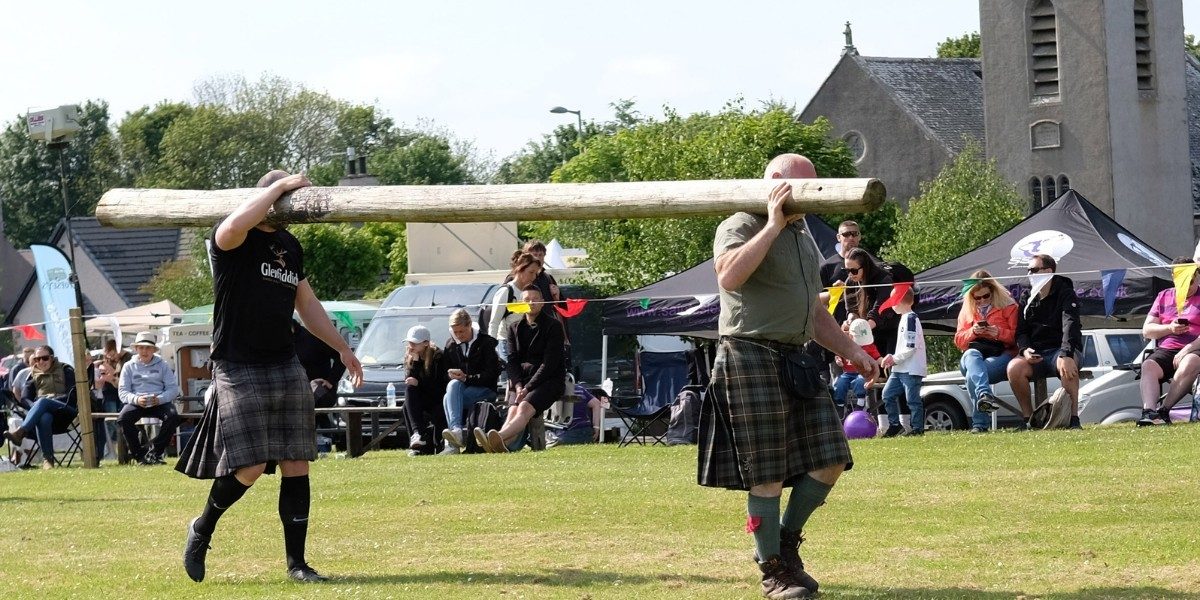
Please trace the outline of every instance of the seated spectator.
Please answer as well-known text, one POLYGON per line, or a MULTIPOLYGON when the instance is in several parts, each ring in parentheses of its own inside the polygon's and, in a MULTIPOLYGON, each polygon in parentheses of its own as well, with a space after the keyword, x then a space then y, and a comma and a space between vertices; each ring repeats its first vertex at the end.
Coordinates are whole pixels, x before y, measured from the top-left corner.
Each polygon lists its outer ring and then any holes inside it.
POLYGON ((23 398, 26 383, 32 371, 33 361, 36 349, 27 347, 22 350, 24 360, 24 364, 17 367, 9 375, 9 380, 13 396, 21 407, 27 410, 31 407, 23 398))
POLYGON ((180 421, 174 402, 180 392, 175 373, 157 353, 156 336, 148 331, 137 334, 134 346, 136 358, 125 364, 121 372, 118 385, 119 397, 125 405, 120 412, 118 423, 123 432, 131 457, 142 465, 166 464, 162 458, 167 445, 175 433, 180 421), (143 448, 136 424, 141 418, 155 418, 162 422, 158 433, 149 449, 143 448))
POLYGON ((984 433, 990 428, 989 414, 1000 405, 990 385, 1005 380, 1008 364, 1016 354, 1015 338, 1018 306, 1007 290, 996 282, 987 270, 978 270, 969 277, 978 281, 964 296, 957 322, 955 344, 963 353, 960 359, 960 371, 963 375, 973 408, 971 433, 984 433))
MULTIPOLYGON (((834 382, 834 400, 838 407, 845 412, 853 410, 862 410, 866 408, 867 393, 866 388, 867 383, 862 376, 850 361, 840 356, 835 356, 835 363, 843 370, 834 382), (846 394, 851 387, 854 391, 855 401, 852 405, 847 402, 846 394)), ((873 359, 880 360, 880 354, 874 342, 872 331, 866 320, 862 319, 853 319, 846 327, 846 333, 873 359)))
POLYGON ((563 445, 584 444, 598 441, 602 419, 603 404, 601 400, 593 395, 582 385, 575 385, 575 395, 579 397, 578 401, 572 403, 572 418, 562 430, 552 434, 553 438, 548 444, 548 448, 563 445))
MULTIPOLYGON (((1141 426, 1170 424, 1170 410, 1183 396, 1189 393, 1200 369, 1200 284, 1195 276, 1188 285, 1183 312, 1177 313, 1176 288, 1170 288, 1159 293, 1149 312, 1142 329, 1143 336, 1157 341, 1156 348, 1142 364, 1140 386, 1143 405, 1142 418, 1136 423, 1141 426), (1160 406, 1159 399, 1162 381, 1172 380, 1160 406)), ((1176 259, 1175 264, 1190 263, 1191 258, 1176 259)))
POLYGON ((464 309, 457 309, 449 318, 451 335, 442 354, 442 365, 449 379, 446 385, 443 405, 447 427, 442 433, 446 445, 440 454, 457 454, 464 449, 464 418, 470 407, 481 401, 493 401, 497 396, 497 386, 500 373, 500 362, 495 338, 476 329, 468 312, 464 309))
POLYGON ((522 290, 531 285, 541 270, 541 264, 532 254, 520 253, 512 261, 512 269, 502 286, 497 289, 492 300, 491 315, 488 328, 488 335, 499 342, 498 350, 502 359, 507 360, 505 338, 512 325, 520 321, 522 315, 508 310, 507 305, 519 301, 522 290))
POLYGON ((2 434, 15 446, 20 446, 26 436, 35 433, 44 458, 43 469, 57 466, 54 451, 53 437, 55 426, 63 427, 71 423, 78 413, 75 384, 75 373, 72 367, 58 361, 51 346, 45 345, 37 348, 32 358, 32 366, 22 394, 22 401, 30 407, 20 427, 2 434))
POLYGON ((507 338, 508 350, 507 373, 516 393, 512 404, 507 412, 505 422, 500 430, 483 431, 475 427, 476 442, 488 452, 508 452, 510 444, 519 440, 532 417, 546 410, 563 396, 565 390, 564 337, 562 323, 543 310, 542 294, 536 286, 530 285, 523 290, 521 300, 530 304, 530 309, 519 322, 510 327, 507 338))
POLYGON ((1078 301, 1071 279, 1055 274, 1056 262, 1050 255, 1039 254, 1031 257, 1028 268, 1031 288, 1023 291, 1019 304, 1016 337, 1018 354, 1007 366, 1008 379, 1021 408, 1023 421, 1018 429, 1027 431, 1033 410, 1029 381, 1034 378, 1058 376, 1071 401, 1070 429, 1081 429, 1078 414, 1078 393, 1079 381, 1077 359, 1083 348, 1078 301))
MULTIPOLYGON (((120 370, 109 358, 102 358, 93 364, 95 375, 93 382, 93 393, 98 399, 100 412, 111 413, 119 413, 122 407, 118 389, 118 381, 120 370)), ((102 450, 106 447, 110 450, 110 454, 115 457, 116 453, 112 446, 118 431, 118 425, 116 421, 102 420, 94 430, 97 440, 97 452, 98 456, 104 457, 102 450)))
POLYGON ((911 430, 909 435, 919 436, 924 434, 924 407, 920 392, 921 382, 928 373, 925 341, 920 320, 912 310, 915 294, 910 287, 896 306, 896 311, 900 317, 896 349, 881 360, 881 367, 893 369, 882 393, 889 424, 883 437, 893 437, 904 432, 900 417, 898 397, 904 395, 911 412, 911 430))
POLYGON ((406 337, 406 354, 404 364, 406 374, 403 412, 409 437, 409 455, 432 454, 437 450, 435 432, 441 432, 446 428, 445 413, 442 406, 448 377, 442 365, 442 350, 429 342, 431 335, 426 327, 417 324, 408 330, 406 337))

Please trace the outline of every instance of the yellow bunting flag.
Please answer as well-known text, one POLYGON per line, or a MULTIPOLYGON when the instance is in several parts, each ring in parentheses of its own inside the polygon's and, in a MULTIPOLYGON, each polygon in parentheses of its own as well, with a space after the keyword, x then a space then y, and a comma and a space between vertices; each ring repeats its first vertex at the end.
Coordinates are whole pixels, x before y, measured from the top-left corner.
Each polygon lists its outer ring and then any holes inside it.
POLYGON ((527 302, 514 302, 506 304, 507 310, 513 313, 520 314, 525 314, 530 312, 532 306, 527 302))
POLYGON ((827 309, 830 314, 834 313, 837 305, 844 293, 845 289, 845 285, 836 285, 828 288, 829 294, 829 301, 827 309))
POLYGON ((1173 281, 1175 290, 1177 314, 1182 314, 1186 301, 1191 283, 1195 275, 1198 266, 1196 263, 1186 264, 1174 265, 1173 270, 1173 281))

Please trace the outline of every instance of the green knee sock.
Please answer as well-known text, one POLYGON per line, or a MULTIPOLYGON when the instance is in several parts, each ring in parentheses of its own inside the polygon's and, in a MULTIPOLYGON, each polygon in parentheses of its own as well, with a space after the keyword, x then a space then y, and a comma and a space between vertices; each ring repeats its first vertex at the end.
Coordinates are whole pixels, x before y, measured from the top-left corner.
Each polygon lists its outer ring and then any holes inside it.
POLYGON ((758 558, 764 560, 779 554, 780 544, 780 526, 779 519, 780 497, 762 497, 749 494, 747 506, 748 510, 747 531, 753 534, 758 558))
POLYGON ((802 531, 807 521, 814 511, 824 503, 833 486, 825 484, 806 474, 797 485, 793 487, 782 521, 782 526, 790 530, 798 533, 802 531))

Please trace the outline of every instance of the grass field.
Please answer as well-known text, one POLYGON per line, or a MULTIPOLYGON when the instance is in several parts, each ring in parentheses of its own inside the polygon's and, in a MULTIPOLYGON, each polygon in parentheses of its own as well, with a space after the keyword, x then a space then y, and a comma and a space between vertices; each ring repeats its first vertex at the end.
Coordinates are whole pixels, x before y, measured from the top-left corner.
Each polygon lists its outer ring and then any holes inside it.
MULTIPOLYGON (((222 521, 209 554, 207 581, 198 585, 187 579, 179 562, 185 524, 200 508, 209 487, 164 467, 124 467, 106 463, 99 471, 76 468, 0 475, 0 589, 27 598, 365 597, 383 598, 756 598, 759 589, 750 536, 743 531, 745 495, 695 486, 695 447, 619 448, 607 445, 515 454, 409 458, 402 452, 374 452, 358 460, 324 459, 314 464, 314 506, 308 543, 310 563, 335 580, 321 587, 292 584, 283 575, 281 530, 276 512, 278 478, 265 476, 222 521)), ((803 553, 826 598, 1200 598, 1200 559, 1198 554, 1200 427, 1185 425, 1139 430, 1129 426, 1057 432, 958 434, 852 442, 856 463, 809 525, 803 553)))

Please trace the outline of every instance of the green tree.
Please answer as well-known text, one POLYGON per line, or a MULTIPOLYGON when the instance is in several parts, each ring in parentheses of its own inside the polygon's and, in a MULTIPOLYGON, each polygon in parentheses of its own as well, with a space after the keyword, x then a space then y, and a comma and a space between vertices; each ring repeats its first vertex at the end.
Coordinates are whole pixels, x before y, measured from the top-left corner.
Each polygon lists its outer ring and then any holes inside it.
MULTIPOLYGON (((59 150, 49 148, 45 142, 31 140, 27 133, 25 117, 18 117, 0 133, 0 196, 2 200, 6 235, 15 246, 22 247, 46 241, 55 226, 63 217, 59 150)), ((108 104, 102 101, 87 101, 82 105, 81 130, 62 151, 61 156, 65 170, 70 216, 91 215, 101 195, 108 190, 125 182, 121 174, 117 144, 109 128, 108 104)))
MULTIPOLYGON (((615 132, 588 138, 583 151, 556 171, 551 179, 556 182, 650 181, 675 180, 758 178, 771 157, 786 152, 797 152, 810 157, 823 177, 848 177, 856 175, 851 158, 843 144, 828 139, 829 123, 822 119, 809 126, 799 122, 794 109, 772 105, 760 110, 746 111, 737 100, 716 114, 700 113, 683 117, 668 108, 662 121, 645 119, 615 132)), ((712 257, 712 239, 720 217, 701 217, 684 219, 619 219, 532 224, 525 230, 544 239, 557 238, 565 245, 585 248, 589 254, 589 264, 595 274, 591 282, 602 294, 637 288, 712 257)))
POLYGON ((305 274, 317 297, 326 300, 342 299, 346 291, 360 291, 375 286, 387 260, 385 252, 374 237, 361 234, 359 228, 345 224, 292 225, 289 230, 297 237, 305 251, 305 274))
POLYGON ((116 129, 119 142, 123 167, 135 187, 148 187, 155 182, 158 176, 155 171, 160 167, 162 143, 167 131, 176 120, 192 113, 194 107, 180 102, 163 102, 153 107, 145 106, 127 114, 116 129))
POLYGON ((1200 60, 1200 45, 1197 44, 1195 37, 1191 34, 1185 34, 1185 48, 1190 54, 1198 60, 1200 60))
POLYGON ((214 302, 211 270, 209 264, 204 240, 207 230, 195 228, 193 242, 184 258, 164 263, 157 268, 153 277, 139 290, 150 295, 152 301, 169 300, 185 310, 214 302))
POLYGON ((397 287, 404 285, 407 267, 406 227, 404 223, 386 223, 378 222, 365 224, 359 232, 363 235, 372 237, 378 247, 386 251, 386 267, 387 277, 364 295, 365 298, 380 299, 384 298, 397 287))
POLYGON ((375 155, 369 159, 369 170, 385 185, 421 185, 474 183, 466 165, 466 158, 454 152, 448 139, 438 136, 422 134, 416 136, 407 143, 375 155))
POLYGON ((897 225, 895 242, 883 250, 886 259, 902 262, 916 272, 941 264, 989 241, 1022 220, 1024 216, 1022 198, 1014 186, 1005 180, 998 170, 994 161, 985 159, 978 142, 971 141, 955 159, 943 169, 935 179, 921 185, 921 195, 910 203, 908 213, 897 225))
POLYGON ((896 229, 901 213, 900 204, 893 199, 889 199, 876 210, 869 213, 834 213, 821 215, 820 218, 836 230, 841 223, 847 220, 852 220, 858 223, 862 235, 861 246, 878 257, 883 248, 894 242, 896 229))
POLYGON ((938 44, 936 52, 938 58, 982 58, 981 45, 981 35, 977 32, 972 32, 963 35, 957 38, 947 38, 942 42, 938 44))

